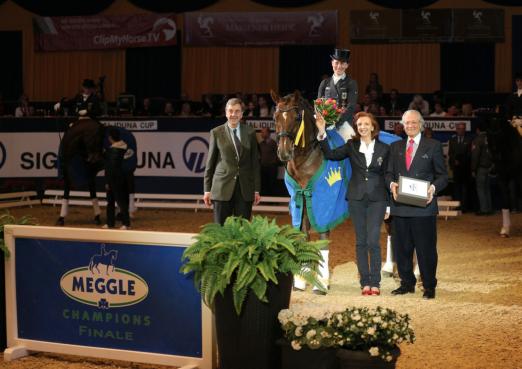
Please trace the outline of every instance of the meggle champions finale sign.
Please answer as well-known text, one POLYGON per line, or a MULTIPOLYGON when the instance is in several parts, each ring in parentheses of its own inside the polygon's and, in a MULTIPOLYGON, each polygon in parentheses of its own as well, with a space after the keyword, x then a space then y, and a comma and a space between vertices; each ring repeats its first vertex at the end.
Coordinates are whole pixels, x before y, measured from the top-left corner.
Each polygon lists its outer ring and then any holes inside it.
POLYGON ((7 272, 8 330, 9 347, 25 344, 31 350, 31 342, 48 342, 49 350, 55 352, 62 345, 75 345, 81 348, 96 348, 93 355, 87 351, 72 352, 67 348, 63 352, 83 355, 175 365, 204 362, 205 341, 211 339, 209 317, 207 327, 203 327, 203 317, 207 314, 192 280, 179 273, 182 254, 189 235, 172 233, 108 231, 43 227, 21 227, 23 232, 32 232, 38 236, 15 236, 10 245, 13 255, 7 272), (185 358, 176 364, 176 357, 185 358), (138 357, 130 357, 128 352, 132 352, 138 357), (178 246, 176 237, 183 241, 178 246), (120 352, 119 356, 113 356, 114 352, 120 352), (154 240, 160 236, 160 242, 154 240))

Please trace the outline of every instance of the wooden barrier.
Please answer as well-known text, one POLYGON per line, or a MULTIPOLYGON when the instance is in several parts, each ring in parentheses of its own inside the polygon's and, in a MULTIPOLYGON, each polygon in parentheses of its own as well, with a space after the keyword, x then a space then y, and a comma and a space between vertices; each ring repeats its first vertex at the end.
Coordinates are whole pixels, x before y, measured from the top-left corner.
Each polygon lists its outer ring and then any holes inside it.
MULTIPOLYGON (((199 210, 210 210, 204 205, 201 194, 151 194, 135 193, 135 204, 136 208, 167 208, 192 209, 196 212, 199 210)), ((260 204, 253 207, 253 212, 275 212, 288 213, 290 197, 278 197, 262 196, 260 204)), ((461 211, 456 209, 460 206, 460 202, 451 200, 447 197, 438 197, 439 215, 446 219, 461 215, 461 211)), ((71 191, 69 205, 78 205, 91 206, 92 204, 89 198, 89 193, 85 191, 71 191)), ((41 201, 44 204, 60 205, 63 194, 63 191, 57 190, 46 190, 44 199, 41 201)), ((100 199, 99 206, 106 206, 106 201, 104 200, 107 195, 103 192, 98 192, 96 196, 100 199)))
POLYGON ((22 206, 28 206, 32 207, 32 205, 36 204, 40 204, 40 200, 36 198, 37 194, 35 191, 23 191, 25 192, 4 193, 0 194, 0 208, 8 208, 22 206))

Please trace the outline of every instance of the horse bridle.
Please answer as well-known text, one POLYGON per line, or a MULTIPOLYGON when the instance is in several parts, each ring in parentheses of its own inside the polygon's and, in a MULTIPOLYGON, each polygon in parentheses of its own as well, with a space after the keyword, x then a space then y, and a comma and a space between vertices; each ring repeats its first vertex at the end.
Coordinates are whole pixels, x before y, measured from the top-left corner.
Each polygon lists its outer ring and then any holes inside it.
MULTIPOLYGON (((289 107, 285 109, 280 108, 276 108, 276 112, 280 112, 283 113, 295 110, 297 114, 296 117, 296 122, 299 122, 301 119, 301 114, 299 108, 300 107, 295 105, 289 107)), ((284 137, 288 137, 288 138, 293 140, 295 137, 295 132, 290 132, 283 130, 279 132, 278 132, 276 136, 277 141, 284 137)), ((294 126, 294 131, 298 130, 297 129, 297 124, 295 128, 294 126)))

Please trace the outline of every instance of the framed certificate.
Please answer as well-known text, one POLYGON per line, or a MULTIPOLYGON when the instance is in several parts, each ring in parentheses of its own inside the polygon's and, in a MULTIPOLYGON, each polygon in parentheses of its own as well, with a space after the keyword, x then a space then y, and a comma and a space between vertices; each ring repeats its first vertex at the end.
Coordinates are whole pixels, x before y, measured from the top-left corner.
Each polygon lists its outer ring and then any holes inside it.
POLYGON ((430 186, 430 182, 409 177, 401 176, 399 178, 399 185, 397 195, 397 202, 414 206, 423 207, 427 207, 428 194, 428 190, 430 186))

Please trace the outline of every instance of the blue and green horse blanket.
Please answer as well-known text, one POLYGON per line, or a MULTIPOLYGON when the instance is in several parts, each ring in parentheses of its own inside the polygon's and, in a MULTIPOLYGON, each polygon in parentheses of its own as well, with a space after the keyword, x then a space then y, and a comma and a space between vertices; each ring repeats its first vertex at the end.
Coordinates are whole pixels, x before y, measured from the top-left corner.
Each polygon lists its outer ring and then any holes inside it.
MULTIPOLYGON (((351 175, 351 166, 348 158, 341 161, 331 161, 325 159, 318 170, 308 183, 306 188, 301 188, 299 184, 285 171, 285 183, 291 199, 289 205, 290 214, 292 218, 292 224, 296 229, 301 227, 303 212, 303 206, 306 206, 307 213, 312 227, 318 232, 322 233, 328 231, 344 221, 349 216, 348 203, 346 199, 346 193, 351 175)), ((336 130, 327 130, 328 143, 332 149, 342 146, 345 142, 336 130)))

